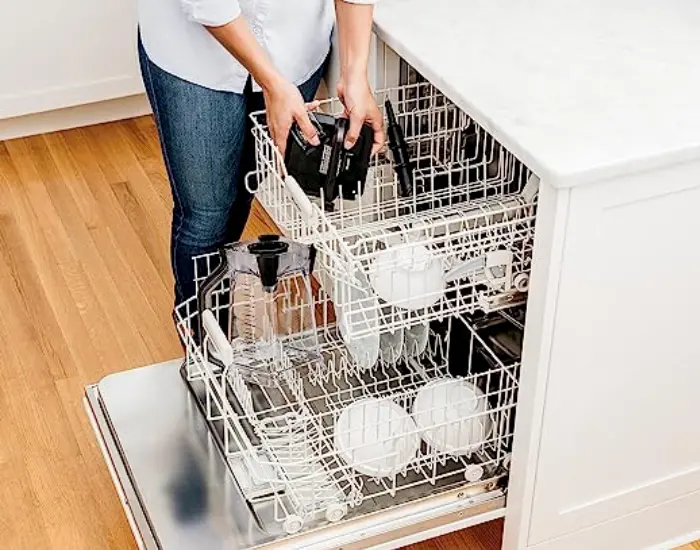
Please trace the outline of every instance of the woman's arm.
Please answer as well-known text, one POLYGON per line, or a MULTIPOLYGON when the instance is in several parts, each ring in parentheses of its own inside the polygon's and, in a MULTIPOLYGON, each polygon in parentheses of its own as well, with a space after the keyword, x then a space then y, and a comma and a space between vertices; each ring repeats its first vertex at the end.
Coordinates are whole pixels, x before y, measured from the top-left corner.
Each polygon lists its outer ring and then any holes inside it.
POLYGON ((203 25, 250 73, 263 90, 267 114, 267 121, 273 141, 283 153, 292 122, 296 121, 306 138, 310 143, 319 144, 319 139, 315 128, 309 119, 307 109, 314 108, 315 104, 305 105, 302 97, 296 86, 285 79, 274 66, 265 51, 256 40, 247 22, 241 12, 239 4, 236 0, 180 0, 183 8, 189 19, 203 25))
POLYGON ((362 124, 368 122, 374 130, 374 141, 373 152, 377 152, 384 144, 383 119, 369 87, 367 73, 373 14, 374 0, 335 0, 335 6, 340 48, 341 75, 338 87, 338 94, 345 107, 346 115, 350 120, 350 127, 346 140, 346 147, 351 147, 358 139, 362 124))
POLYGON ((307 110, 315 108, 315 103, 306 105, 297 87, 287 80, 277 71, 265 51, 256 40, 244 16, 240 16, 225 25, 206 28, 250 73, 263 90, 267 115, 267 123, 273 140, 283 154, 286 147, 287 139, 292 123, 296 121, 307 140, 317 146, 320 142, 316 130, 309 118, 307 110))

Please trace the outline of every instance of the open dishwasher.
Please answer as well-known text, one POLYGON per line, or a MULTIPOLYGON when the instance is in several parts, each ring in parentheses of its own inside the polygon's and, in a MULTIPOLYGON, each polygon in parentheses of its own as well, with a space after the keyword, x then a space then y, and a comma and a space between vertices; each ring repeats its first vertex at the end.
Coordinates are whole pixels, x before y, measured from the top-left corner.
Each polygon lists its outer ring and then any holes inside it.
MULTIPOLYGON (((262 114, 252 116, 257 168, 247 182, 286 239, 261 239, 313 251, 313 260, 275 280, 274 297, 260 283, 260 272, 241 277, 221 269, 226 260, 215 254, 194 259, 199 293, 176 309, 177 328, 186 350, 186 359, 109 376, 87 390, 87 407, 139 546, 147 549, 354 548, 395 548, 504 515, 520 370, 520 356, 537 206, 538 178, 431 84, 404 65, 402 85, 377 92, 378 105, 391 100, 414 162, 414 193, 401 197, 390 156, 382 152, 373 159, 366 182, 355 200, 337 199, 331 211, 325 200, 308 198, 287 171, 267 132, 262 114), (274 353, 261 360, 258 342, 270 340, 269 323, 274 317, 274 353)), ((341 104, 333 98, 320 107, 330 114, 341 112, 341 104)))

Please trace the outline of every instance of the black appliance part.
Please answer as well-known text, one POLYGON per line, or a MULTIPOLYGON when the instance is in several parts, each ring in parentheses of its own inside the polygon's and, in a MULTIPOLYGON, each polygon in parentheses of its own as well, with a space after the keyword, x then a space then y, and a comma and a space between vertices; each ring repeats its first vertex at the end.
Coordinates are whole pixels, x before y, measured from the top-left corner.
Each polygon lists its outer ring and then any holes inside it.
POLYGON ((256 256, 262 284, 264 289, 268 292, 275 288, 277 283, 280 255, 286 252, 289 247, 288 243, 280 240, 279 236, 275 235, 261 235, 257 241, 248 245, 249 251, 256 256))
POLYGON ((387 130, 388 144, 391 151, 400 192, 403 197, 413 196, 414 192, 414 187, 413 166, 410 159, 409 150, 405 140, 403 131, 397 120, 391 101, 388 98, 385 102, 385 109, 387 117, 387 130))
POLYGON ((350 150, 343 147, 349 123, 347 119, 322 113, 309 113, 310 118, 317 130, 320 142, 317 147, 307 142, 296 122, 291 128, 285 153, 285 163, 288 173, 295 178, 300 186, 308 195, 320 197, 322 190, 326 209, 332 211, 334 207, 334 202, 342 192, 343 200, 353 200, 364 191, 373 142, 373 130, 367 123, 362 126, 359 137, 355 145, 350 150))

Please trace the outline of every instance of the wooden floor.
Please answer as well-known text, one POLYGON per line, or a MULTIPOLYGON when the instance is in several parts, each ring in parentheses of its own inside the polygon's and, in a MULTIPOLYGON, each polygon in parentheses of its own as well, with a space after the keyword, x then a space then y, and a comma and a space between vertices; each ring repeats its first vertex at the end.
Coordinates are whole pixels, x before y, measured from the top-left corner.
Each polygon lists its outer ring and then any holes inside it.
MULTIPOLYGON (((0 542, 4 550, 136 549, 134 541, 81 403, 85 386, 115 372, 177 357, 182 353, 171 322, 172 284, 168 254, 168 229, 171 200, 153 122, 146 118, 0 143, 0 542)), ((412 550, 494 550, 500 547, 502 522, 494 522, 415 546, 412 550)), ((249 234, 266 229, 266 218, 256 211, 248 227, 249 234)))

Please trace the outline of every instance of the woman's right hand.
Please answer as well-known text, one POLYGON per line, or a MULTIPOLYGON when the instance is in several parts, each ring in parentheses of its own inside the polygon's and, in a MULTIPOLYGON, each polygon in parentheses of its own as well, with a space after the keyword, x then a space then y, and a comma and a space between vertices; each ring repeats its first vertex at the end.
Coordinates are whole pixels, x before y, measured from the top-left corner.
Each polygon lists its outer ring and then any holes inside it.
POLYGON ((287 80, 280 76, 272 80, 272 82, 263 87, 263 92, 266 109, 268 127, 273 141, 284 156, 289 132, 293 123, 297 123, 306 140, 313 145, 318 145, 320 141, 315 126, 311 123, 308 112, 318 107, 318 102, 305 104, 302 96, 297 87, 287 80))

